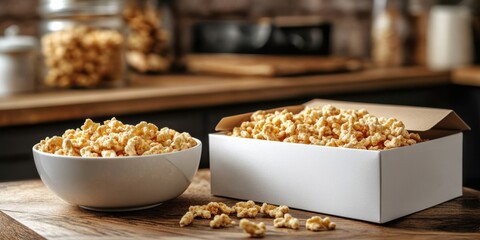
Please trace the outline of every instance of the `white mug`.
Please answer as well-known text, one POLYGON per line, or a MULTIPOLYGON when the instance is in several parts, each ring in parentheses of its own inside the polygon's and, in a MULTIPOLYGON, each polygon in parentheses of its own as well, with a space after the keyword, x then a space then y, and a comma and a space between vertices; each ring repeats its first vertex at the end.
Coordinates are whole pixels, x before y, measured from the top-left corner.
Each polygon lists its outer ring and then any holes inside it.
POLYGON ((446 70, 461 66, 467 65, 472 63, 473 59, 472 29, 471 26, 471 13, 469 8, 464 6, 434 6, 431 10, 428 24, 427 43, 427 66, 432 69, 437 70, 446 70))

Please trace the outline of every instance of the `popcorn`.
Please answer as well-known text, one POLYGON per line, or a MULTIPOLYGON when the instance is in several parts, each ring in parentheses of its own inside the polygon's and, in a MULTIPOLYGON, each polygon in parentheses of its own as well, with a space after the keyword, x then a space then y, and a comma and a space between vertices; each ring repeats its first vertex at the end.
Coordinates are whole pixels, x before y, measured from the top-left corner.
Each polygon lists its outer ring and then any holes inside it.
POLYGON ((211 202, 206 205, 200 205, 190 206, 189 209, 190 212, 194 213, 195 216, 199 216, 203 218, 207 218, 210 219, 212 215, 216 215, 222 213, 224 213, 228 215, 236 211, 234 209, 229 207, 225 204, 221 202, 211 202))
POLYGON ((225 204, 221 202, 210 202, 207 206, 213 214, 217 214, 221 212, 222 213, 228 214, 228 215, 236 211, 234 209, 229 207, 225 204))
MULTIPOLYGON (((259 210, 264 214, 271 216, 276 216, 273 222, 274 227, 279 228, 288 228, 296 230, 300 229, 300 224, 299 220, 288 213, 289 209, 288 206, 283 205, 279 206, 271 205, 264 203, 261 208, 252 201, 250 200, 246 202, 238 202, 231 208, 221 202, 211 202, 205 205, 200 205, 190 206, 188 211, 181 219, 179 223, 181 227, 188 226, 193 222, 195 217, 199 217, 209 219, 213 216, 215 217, 208 223, 211 228, 225 227, 236 224, 229 216, 229 214, 243 212, 239 218, 244 218, 240 220, 239 225, 245 232, 250 234, 251 237, 264 237, 266 230, 266 226, 263 222, 255 223, 243 217, 255 217, 259 210), (250 215, 250 213, 251 210, 254 214, 250 215)), ((306 229, 312 231, 329 230, 333 230, 336 228, 336 224, 327 217, 323 218, 315 216, 306 221, 306 229)))
POLYGON ((289 213, 285 214, 283 218, 282 217, 274 219, 274 226, 278 228, 284 228, 299 229, 299 221, 297 218, 293 218, 289 213))
POLYGON ((235 224, 236 223, 232 220, 230 218, 228 215, 222 213, 221 215, 216 215, 212 221, 210 221, 210 227, 213 228, 217 228, 224 227, 235 224))
POLYGON ((279 206, 278 207, 274 205, 270 205, 266 203, 262 203, 264 204, 261 207, 260 212, 274 218, 280 218, 284 216, 284 214, 288 213, 289 211, 289 210, 288 206, 283 205, 279 206))
POLYGON ((232 208, 236 211, 238 219, 239 218, 246 218, 244 217, 251 218, 255 218, 256 216, 259 212, 261 208, 261 207, 257 205, 252 201, 250 200, 246 202, 239 202, 232 208))
POLYGON ((336 227, 336 223, 330 221, 329 217, 325 217, 323 220, 322 218, 318 216, 313 216, 315 217, 312 217, 306 221, 306 229, 312 231, 319 231, 323 229, 326 230, 334 230, 336 227))
POLYGON ((242 229, 252 237, 264 237, 266 230, 266 225, 262 222, 261 222, 257 224, 246 219, 242 219, 239 224, 242 229))
POLYGON ((388 149, 411 145, 423 141, 419 135, 415 133, 409 133, 405 128, 403 122, 393 118, 376 117, 368 113, 365 109, 355 110, 350 110, 340 109, 330 105, 326 105, 321 108, 315 108, 307 107, 299 113, 295 114, 286 110, 267 113, 263 110, 257 111, 251 115, 250 120, 242 123, 239 127, 236 127, 228 134, 232 136, 265 140, 278 141, 336 147, 376 150, 388 149))
POLYGON ((156 6, 150 2, 143 2, 146 6, 137 6, 140 4, 130 4, 125 7, 123 17, 129 28, 129 33, 127 43, 127 47, 126 60, 129 66, 140 72, 167 72, 171 66, 173 61, 173 57, 170 44, 171 40, 170 33, 162 21, 162 17, 156 6))
POLYGON ((199 207, 201 206, 192 206, 189 208, 189 212, 192 212, 194 216, 194 217, 198 217, 206 219, 210 219, 212 216, 211 212, 202 208, 199 207))
POLYGON ((108 82, 121 80, 122 76, 123 61, 122 53, 123 37, 121 33, 115 30, 97 29, 92 27, 82 26, 77 26, 46 34, 41 40, 43 56, 45 57, 45 63, 48 70, 44 80, 46 85, 51 86, 64 88, 76 86, 79 87, 92 87, 104 82, 108 82))
POLYGON ((181 227, 187 226, 191 224, 193 221, 195 216, 194 215, 192 212, 188 211, 189 212, 186 212, 184 216, 181 219, 179 223, 181 227))
POLYGON ((186 132, 180 133, 172 129, 166 128, 159 129, 154 124, 142 122, 136 125, 132 125, 124 124, 113 117, 111 120, 106 120, 103 125, 96 123, 87 118, 81 129, 67 129, 61 137, 56 136, 42 140, 38 146, 38 150, 59 155, 90 157, 108 157, 137 156, 157 154, 181 151, 188 149, 197 145, 196 141, 186 132))

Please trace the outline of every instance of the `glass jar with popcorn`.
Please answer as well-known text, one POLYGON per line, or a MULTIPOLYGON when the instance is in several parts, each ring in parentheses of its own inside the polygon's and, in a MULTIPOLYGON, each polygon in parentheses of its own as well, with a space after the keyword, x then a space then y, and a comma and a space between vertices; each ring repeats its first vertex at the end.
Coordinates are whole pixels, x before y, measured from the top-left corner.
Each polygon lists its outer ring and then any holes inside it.
POLYGON ((41 33, 42 63, 42 73, 43 85, 56 88, 84 88, 121 86, 126 82, 124 49, 125 43, 125 34, 123 21, 121 16, 124 4, 124 0, 40 0, 38 11, 42 19, 40 29, 41 33))
POLYGON ((129 66, 136 71, 144 73, 158 73, 167 72, 171 67, 174 60, 172 34, 173 26, 171 6, 168 0, 127 0, 123 16, 127 25, 128 33, 126 60, 129 66))
POLYGON ((399 0, 375 0, 374 3, 372 27, 371 38, 372 36, 372 62, 377 67, 385 68, 402 66, 408 63, 409 58, 408 54, 410 33, 409 24, 406 13, 407 1, 399 0))

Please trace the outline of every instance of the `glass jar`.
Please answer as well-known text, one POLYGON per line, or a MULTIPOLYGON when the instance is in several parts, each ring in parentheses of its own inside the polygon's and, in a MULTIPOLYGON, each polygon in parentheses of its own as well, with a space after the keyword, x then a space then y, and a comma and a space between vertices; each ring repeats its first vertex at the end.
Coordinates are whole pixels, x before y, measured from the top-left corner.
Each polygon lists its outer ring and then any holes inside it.
POLYGON ((25 92, 34 91, 35 87, 37 50, 38 44, 37 39, 33 36, 24 36, 18 35, 19 29, 15 24, 5 29, 5 36, 0 38, 0 96, 14 94, 20 92, 25 92))
POLYGON ((411 15, 412 24, 411 25, 413 51, 412 52, 412 64, 417 65, 425 66, 427 62, 427 37, 428 21, 429 13, 431 8, 434 4, 436 0, 411 0, 409 3, 409 12, 411 15))
POLYGON ((163 0, 128 0, 123 15, 125 21, 128 27, 128 36, 126 58, 128 65, 133 69, 139 72, 146 73, 160 73, 169 71, 174 61, 173 42, 173 25, 171 7, 169 1, 163 0))
POLYGON ((60 88, 89 88, 105 86, 109 87, 122 85, 126 82, 124 49, 125 33, 122 15, 124 0, 41 0, 38 11, 42 19, 40 28, 41 36, 42 61, 43 65, 41 77, 45 86, 60 88))
POLYGON ((407 47, 409 35, 408 22, 406 16, 406 1, 402 0, 375 0, 374 5, 372 29, 372 61, 375 66, 380 67, 398 67, 406 64, 407 60, 407 47))

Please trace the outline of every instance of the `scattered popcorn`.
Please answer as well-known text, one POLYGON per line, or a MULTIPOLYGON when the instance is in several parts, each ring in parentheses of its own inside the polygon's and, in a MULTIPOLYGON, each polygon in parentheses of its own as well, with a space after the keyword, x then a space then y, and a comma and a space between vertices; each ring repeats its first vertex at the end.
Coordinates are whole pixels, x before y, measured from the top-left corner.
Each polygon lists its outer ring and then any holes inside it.
POLYGON ((236 211, 232 208, 228 207, 225 203, 219 202, 210 202, 208 205, 209 210, 214 214, 223 213, 227 214, 228 215, 235 212, 236 211))
POLYGON ((108 82, 117 81, 122 79, 123 60, 122 53, 123 37, 121 33, 114 30, 100 29, 84 26, 77 26, 63 30, 49 33, 41 38, 43 55, 45 58, 45 64, 48 70, 44 80, 46 85, 63 88, 76 86, 77 87, 92 87, 104 82, 108 82))
POLYGON ((365 109, 357 110, 350 110, 340 109, 330 105, 326 105, 321 108, 317 108, 307 107, 299 113, 295 114, 286 110, 269 113, 260 110, 252 114, 249 121, 243 122, 239 127, 235 127, 229 135, 238 137, 287 142, 319 145, 326 146, 352 148, 375 150, 389 149, 398 147, 411 145, 422 141, 421 137, 415 133, 409 133, 405 128, 403 122, 393 118, 376 117, 368 113, 365 109))
POLYGON ((189 209, 190 212, 194 213, 195 216, 198 216, 202 218, 211 218, 212 215, 216 215, 219 214, 224 213, 228 215, 236 211, 234 209, 229 207, 225 204, 221 202, 211 202, 206 205, 200 205, 190 206, 189 209))
POLYGON ((142 122, 136 125, 132 125, 124 124, 113 117, 111 120, 104 121, 104 125, 99 124, 87 119, 81 128, 75 130, 71 129, 67 130, 61 137, 56 136, 42 140, 38 146, 38 150, 59 155, 90 157, 111 157, 136 156, 158 154, 181 151, 191 148, 197 145, 196 141, 186 132, 180 133, 172 129, 166 128, 159 129, 154 124, 142 122))
POLYGON ((284 228, 299 229, 299 221, 297 218, 293 218, 290 214, 287 213, 282 217, 274 219, 274 226, 278 228, 284 228))
POLYGON ((213 228, 217 228, 224 227, 235 224, 235 222, 227 215, 223 213, 220 215, 216 215, 212 221, 210 221, 210 227, 213 228))
POLYGON ((259 212, 261 208, 261 207, 257 205, 252 201, 250 200, 246 202, 239 202, 232 208, 236 211, 238 219, 239 218, 255 218, 256 216, 259 212))
POLYGON ((195 216, 194 215, 192 212, 188 211, 189 212, 186 212, 184 216, 181 219, 179 223, 181 227, 187 226, 191 224, 193 221, 195 216))
POLYGON ((262 203, 264 204, 261 207, 260 212, 274 218, 280 218, 284 216, 284 214, 288 213, 289 211, 289 210, 288 206, 282 205, 280 206, 270 205, 266 203, 262 203))
MULTIPOLYGON (((214 219, 209 222, 210 228, 220 228, 236 224, 228 215, 235 212, 242 212, 240 219, 239 226, 252 237, 264 237, 266 232, 266 226, 263 222, 255 223, 242 217, 255 217, 259 211, 264 214, 268 215, 272 217, 275 216, 273 223, 274 227, 279 228, 288 228, 296 230, 300 229, 300 224, 299 220, 288 213, 289 209, 288 206, 283 205, 279 206, 271 205, 264 203, 261 207, 257 205, 252 201, 250 200, 246 202, 238 202, 231 208, 221 202, 211 202, 206 205, 200 205, 190 206, 188 211, 181 219, 179 223, 181 227, 187 226, 191 224, 195 217, 199 217, 209 219, 214 215, 214 219)), ((329 217, 322 218, 318 216, 314 216, 306 221, 306 229, 311 231, 332 230, 336 229, 336 223, 330 221, 329 217)))
POLYGON ((194 217, 198 217, 206 219, 210 219, 212 216, 211 212, 203 208, 203 206, 190 206, 189 208, 189 212, 192 212, 194 216, 194 217))
POLYGON ((325 217, 323 220, 322 218, 318 216, 313 216, 315 217, 312 217, 306 221, 306 229, 312 231, 328 230, 334 230, 336 227, 336 223, 330 221, 329 217, 325 217))
POLYGON ((261 222, 257 224, 246 219, 242 219, 239 224, 242 229, 252 237, 264 237, 266 230, 266 225, 262 222, 261 222))

